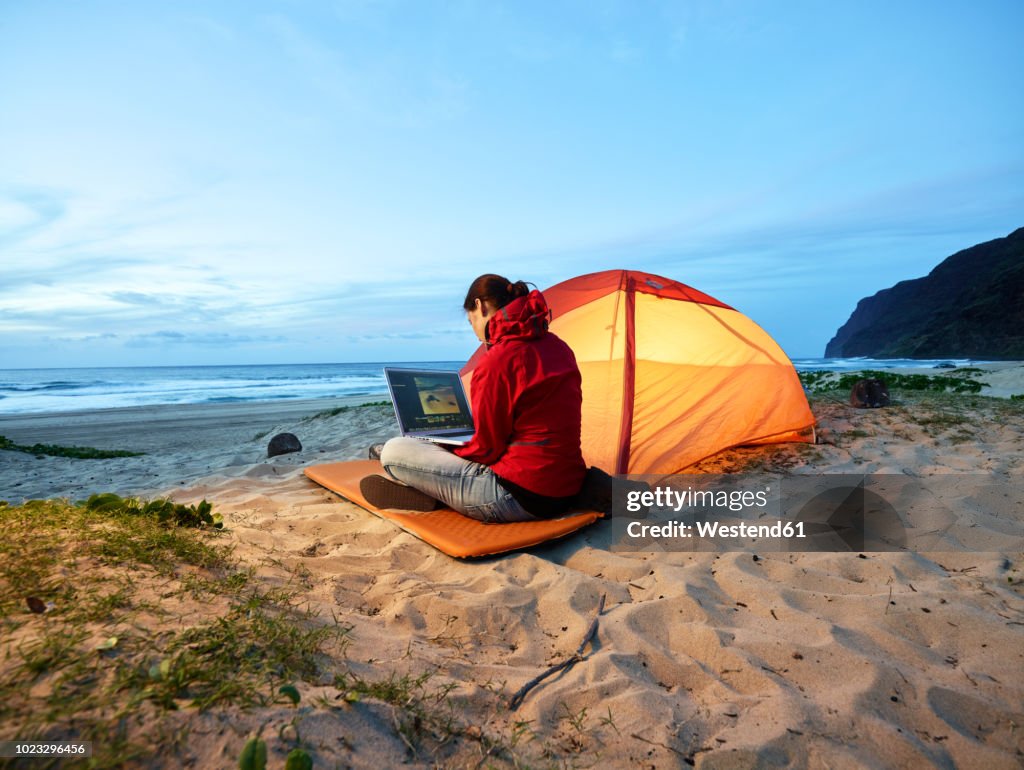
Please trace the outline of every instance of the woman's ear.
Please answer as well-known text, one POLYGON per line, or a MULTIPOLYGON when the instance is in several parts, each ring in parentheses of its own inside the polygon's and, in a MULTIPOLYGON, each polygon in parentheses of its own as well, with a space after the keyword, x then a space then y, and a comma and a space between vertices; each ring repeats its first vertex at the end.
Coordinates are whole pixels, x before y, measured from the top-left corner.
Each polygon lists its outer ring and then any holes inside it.
POLYGON ((475 300, 476 309, 480 312, 483 318, 488 318, 488 308, 486 303, 481 300, 478 296, 475 300))

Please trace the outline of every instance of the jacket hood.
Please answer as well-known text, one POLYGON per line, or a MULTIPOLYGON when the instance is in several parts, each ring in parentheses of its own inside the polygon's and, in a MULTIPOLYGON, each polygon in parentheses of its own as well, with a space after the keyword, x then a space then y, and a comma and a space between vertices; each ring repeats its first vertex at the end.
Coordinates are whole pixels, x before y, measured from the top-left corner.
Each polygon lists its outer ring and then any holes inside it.
POLYGON ((495 312, 486 327, 487 345, 492 345, 503 339, 516 338, 525 339, 538 338, 547 332, 551 313, 542 294, 536 289, 525 296, 517 298, 495 312))

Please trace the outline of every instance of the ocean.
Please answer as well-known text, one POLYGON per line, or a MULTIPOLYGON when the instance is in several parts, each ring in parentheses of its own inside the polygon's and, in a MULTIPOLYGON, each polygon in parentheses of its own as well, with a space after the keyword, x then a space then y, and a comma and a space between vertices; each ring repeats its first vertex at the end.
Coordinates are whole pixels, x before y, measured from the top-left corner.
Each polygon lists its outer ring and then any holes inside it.
MULTIPOLYGON (((347 396, 366 396, 368 401, 386 398, 387 390, 382 372, 385 365, 457 370, 464 362, 443 361, 437 362, 355 363, 227 366, 85 368, 49 369, 0 369, 0 415, 87 410, 148 405, 241 402, 255 402, 347 396)), ((798 370, 826 369, 831 370, 884 369, 898 367, 936 367, 942 364, 966 365, 979 362, 949 359, 930 360, 847 358, 797 358, 792 360, 798 370)))
POLYGON ((305 364, 226 366, 82 368, 52 369, 0 369, 0 415, 40 412, 58 412, 166 404, 257 402, 348 396, 366 396, 368 401, 388 398, 382 368, 387 365, 456 370, 465 362, 442 362, 305 364))

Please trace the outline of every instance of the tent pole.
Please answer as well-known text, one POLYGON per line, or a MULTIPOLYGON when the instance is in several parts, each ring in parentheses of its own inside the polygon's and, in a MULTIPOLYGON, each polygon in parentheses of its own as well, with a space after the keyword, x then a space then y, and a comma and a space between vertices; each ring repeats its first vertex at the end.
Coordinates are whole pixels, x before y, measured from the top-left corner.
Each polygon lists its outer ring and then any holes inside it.
POLYGON ((628 474, 631 445, 631 439, 635 394, 635 370, 636 354, 635 331, 635 279, 627 273, 625 289, 626 296, 625 313, 626 331, 623 374, 623 401, 615 473, 621 475, 628 474))

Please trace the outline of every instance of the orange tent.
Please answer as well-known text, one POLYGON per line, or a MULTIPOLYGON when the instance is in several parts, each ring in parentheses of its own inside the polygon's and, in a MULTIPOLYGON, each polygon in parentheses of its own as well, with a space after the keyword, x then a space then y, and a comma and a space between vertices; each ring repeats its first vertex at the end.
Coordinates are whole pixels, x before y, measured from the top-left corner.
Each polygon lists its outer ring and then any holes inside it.
MULTIPOLYGON (((542 291, 553 313, 550 329, 572 347, 582 374, 583 404, 582 450, 587 463, 617 474, 673 473, 724 449, 738 445, 813 440, 814 419, 792 363, 773 339, 750 319, 724 303, 679 282, 638 271, 612 270, 575 277, 542 291)), ((471 387, 472 371, 484 350, 481 346, 460 373, 468 391, 471 387)))

